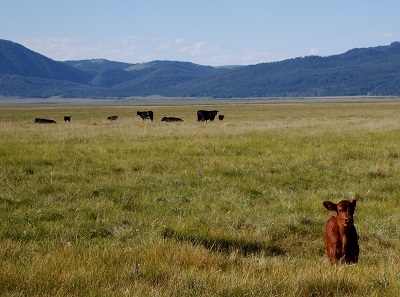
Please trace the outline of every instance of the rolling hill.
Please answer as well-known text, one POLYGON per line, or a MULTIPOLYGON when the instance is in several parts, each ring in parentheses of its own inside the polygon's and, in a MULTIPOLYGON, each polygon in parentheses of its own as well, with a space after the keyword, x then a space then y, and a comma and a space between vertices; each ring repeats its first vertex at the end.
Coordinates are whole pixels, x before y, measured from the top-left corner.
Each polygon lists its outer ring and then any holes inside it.
POLYGON ((193 81, 174 89, 168 90, 170 95, 177 92, 184 96, 231 97, 293 96, 341 96, 364 95, 400 95, 400 43, 396 42, 390 45, 364 49, 353 49, 343 54, 326 57, 313 56, 291 59, 279 62, 259 64, 240 68, 223 74, 198 81, 193 81))
POLYGON ((300 57, 277 62, 235 67, 215 67, 199 65, 187 62, 169 61, 156 61, 134 64, 98 59, 60 62, 52 60, 11 41, 0 40, 0 95, 7 96, 38 97, 90 97, 94 98, 160 95, 170 97, 201 97, 222 98, 308 96, 348 96, 357 95, 396 96, 400 95, 400 42, 395 42, 387 46, 353 49, 342 54, 324 57, 316 56, 300 57))
POLYGON ((44 56, 34 52, 16 43, 10 41, 0 40, 0 74, 5 75, 14 75, 26 77, 32 77, 40 79, 47 79, 67 81, 84 84, 88 82, 90 78, 89 74, 85 72, 77 70, 76 68, 50 59, 44 56))

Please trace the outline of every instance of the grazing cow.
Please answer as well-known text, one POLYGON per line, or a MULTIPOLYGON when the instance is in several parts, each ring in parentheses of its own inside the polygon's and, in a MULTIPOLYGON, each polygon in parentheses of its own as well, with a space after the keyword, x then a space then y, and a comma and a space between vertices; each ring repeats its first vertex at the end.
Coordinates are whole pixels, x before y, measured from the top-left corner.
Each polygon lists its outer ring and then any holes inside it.
POLYGON ((64 116, 64 121, 67 122, 67 121, 70 122, 71 120, 71 116, 64 116))
POLYGON ((177 122, 184 121, 180 118, 172 117, 164 117, 160 120, 162 121, 171 122, 177 122))
POLYGON ((118 118, 118 116, 110 116, 109 118, 108 116, 108 120, 112 121, 116 121, 118 118))
POLYGON ((330 201, 324 201, 323 204, 325 208, 335 212, 326 223, 325 238, 325 244, 326 254, 331 263, 344 262, 348 264, 357 263, 359 254, 358 236, 353 221, 353 217, 356 205, 356 198, 351 201, 347 200, 342 200, 337 204, 330 201))
POLYGON ((198 121, 206 121, 211 120, 209 121, 214 121, 215 118, 218 112, 217 110, 210 111, 202 110, 198 110, 197 113, 197 117, 198 121))
POLYGON ((219 121, 225 120, 224 119, 225 116, 223 115, 218 115, 218 117, 219 121))
POLYGON ((143 112, 137 111, 137 114, 136 115, 140 116, 143 121, 147 121, 145 120, 150 119, 152 122, 153 120, 153 111, 141 111, 143 112))
POLYGON ((36 123, 45 124, 52 123, 56 123, 56 121, 49 119, 37 118, 33 121, 36 123))

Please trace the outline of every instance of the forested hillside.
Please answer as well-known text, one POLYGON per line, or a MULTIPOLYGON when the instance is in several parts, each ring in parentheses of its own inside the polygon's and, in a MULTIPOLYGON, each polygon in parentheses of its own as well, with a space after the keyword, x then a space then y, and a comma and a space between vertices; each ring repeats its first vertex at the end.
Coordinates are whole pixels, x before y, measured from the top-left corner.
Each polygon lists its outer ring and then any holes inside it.
POLYGON ((221 75, 210 77, 206 79, 193 81, 170 90, 168 94, 179 93, 184 96, 235 97, 291 96, 332 96, 355 95, 400 95, 400 42, 386 46, 364 49, 353 49, 343 54, 326 57, 313 56, 291 59, 279 62, 258 64, 237 69, 221 75))
POLYGON ((44 79, 61 80, 84 84, 88 82, 90 78, 90 74, 78 70, 74 67, 66 65, 66 64, 54 61, 44 56, 34 52, 16 43, 10 41, 0 40, 0 74, 5 75, 13 75, 38 78, 44 79))
POLYGON ((122 97, 159 95, 171 97, 209 97, 213 98, 308 96, 394 95, 400 95, 400 42, 395 42, 388 46, 383 46, 350 50, 342 54, 325 57, 316 56, 300 57, 277 62, 237 67, 215 67, 199 65, 187 62, 165 61, 132 64, 101 59, 61 62, 52 60, 11 41, 0 40, 0 96, 47 97, 55 96, 66 97, 122 97))

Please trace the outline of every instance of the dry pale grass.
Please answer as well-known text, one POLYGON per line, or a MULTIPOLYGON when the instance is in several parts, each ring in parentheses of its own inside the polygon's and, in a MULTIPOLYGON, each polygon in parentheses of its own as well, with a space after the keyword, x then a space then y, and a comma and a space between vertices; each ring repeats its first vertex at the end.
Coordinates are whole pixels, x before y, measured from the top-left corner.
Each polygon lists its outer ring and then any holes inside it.
POLYGON ((4 296, 325 296, 396 296, 400 289, 398 261, 399 255, 398 222, 400 134, 398 119, 400 102, 295 103, 289 102, 284 104, 228 104, 208 106, 185 105, 175 106, 117 106, 0 108, 0 290, 4 296), (331 199, 335 201, 355 196, 359 199, 355 216, 361 247, 360 264, 351 266, 331 266, 325 258, 322 241, 324 224, 330 214, 322 207, 321 201, 331 199), (223 122, 197 123, 196 109, 216 109, 227 116, 223 122), (143 122, 135 116, 136 110, 153 109, 156 115, 155 122, 143 122), (57 125, 39 125, 32 122, 37 117, 57 119, 57 125), (178 116, 184 119, 184 123, 165 123, 160 121, 161 116, 178 116), (63 115, 72 115, 72 123, 62 122, 63 115), (110 122, 105 119, 111 115, 119 115, 118 121, 110 122))

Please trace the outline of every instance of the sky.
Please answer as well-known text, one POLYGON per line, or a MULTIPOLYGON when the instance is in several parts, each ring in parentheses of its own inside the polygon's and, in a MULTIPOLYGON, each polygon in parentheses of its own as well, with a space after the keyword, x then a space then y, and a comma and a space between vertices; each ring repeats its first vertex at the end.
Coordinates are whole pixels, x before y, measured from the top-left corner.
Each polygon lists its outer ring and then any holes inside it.
POLYGON ((399 0, 205 0, 11 0, 0 0, 0 39, 10 40, 57 61, 92 59, 103 59, 131 63, 139 63, 161 60, 192 62, 197 64, 214 66, 235 65, 250 65, 312 55, 327 56, 343 53, 351 49, 388 45, 395 41, 400 41, 399 0))

